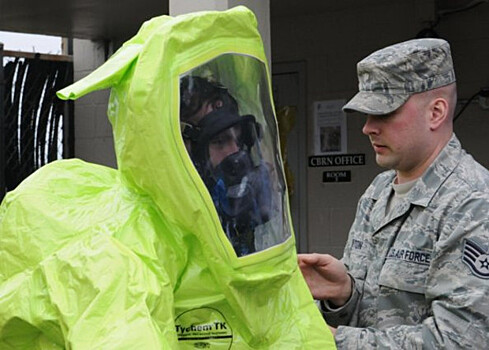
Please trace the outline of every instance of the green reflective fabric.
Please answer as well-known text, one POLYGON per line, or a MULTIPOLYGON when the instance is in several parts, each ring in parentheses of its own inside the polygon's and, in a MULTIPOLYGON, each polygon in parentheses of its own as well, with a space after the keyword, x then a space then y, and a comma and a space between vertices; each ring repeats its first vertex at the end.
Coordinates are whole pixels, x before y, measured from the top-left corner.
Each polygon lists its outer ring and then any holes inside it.
MULTIPOLYGON (((210 196, 187 153, 180 134, 179 115, 179 76, 220 55, 230 53, 254 57, 266 66, 265 55, 253 13, 242 6, 224 12, 204 12, 173 17, 164 16, 151 19, 103 65, 86 77, 57 93, 61 99, 76 99, 95 90, 111 88, 108 115, 113 127, 118 170, 76 160, 56 161, 40 169, 7 195, 0 208, 0 349, 335 349, 333 337, 314 303, 297 265, 293 235, 285 241, 260 252, 238 258, 222 229, 210 196)), ((254 73, 243 67, 238 74, 238 82, 253 78, 254 73)), ((244 90, 242 96, 253 95, 253 91, 244 90)))

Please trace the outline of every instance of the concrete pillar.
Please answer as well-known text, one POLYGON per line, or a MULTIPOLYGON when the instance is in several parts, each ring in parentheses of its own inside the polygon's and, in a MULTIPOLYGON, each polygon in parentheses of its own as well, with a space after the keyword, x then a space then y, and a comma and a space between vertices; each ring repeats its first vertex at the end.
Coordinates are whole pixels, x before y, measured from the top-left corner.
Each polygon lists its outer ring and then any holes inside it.
POLYGON ((258 28, 263 41, 269 67, 271 67, 270 17, 270 0, 247 0, 243 1, 233 0, 201 0, 197 1, 193 0, 169 0, 169 11, 171 16, 192 12, 208 10, 215 10, 222 11, 240 5, 244 5, 254 12, 258 22, 258 28))

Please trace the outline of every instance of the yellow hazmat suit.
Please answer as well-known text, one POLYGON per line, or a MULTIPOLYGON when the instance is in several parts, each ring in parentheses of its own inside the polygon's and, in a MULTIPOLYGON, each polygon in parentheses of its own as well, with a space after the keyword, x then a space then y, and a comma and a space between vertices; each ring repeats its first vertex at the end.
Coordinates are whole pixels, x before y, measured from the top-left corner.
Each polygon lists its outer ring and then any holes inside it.
POLYGON ((0 349, 334 349, 334 339, 315 305, 298 268, 278 145, 276 125, 270 94, 270 80, 265 57, 254 15, 243 6, 228 11, 195 13, 176 17, 162 16, 150 20, 103 65, 87 77, 59 92, 62 99, 76 99, 94 90, 112 88, 108 112, 113 127, 118 166, 117 170, 76 160, 57 161, 40 169, 7 195, 0 209, 0 349), (223 84, 239 105, 239 116, 254 122, 254 141, 246 141, 249 149, 243 154, 257 159, 270 187, 267 212, 248 225, 252 241, 250 250, 239 253, 223 224, 223 215, 183 141, 180 116, 182 80, 197 76, 223 84))

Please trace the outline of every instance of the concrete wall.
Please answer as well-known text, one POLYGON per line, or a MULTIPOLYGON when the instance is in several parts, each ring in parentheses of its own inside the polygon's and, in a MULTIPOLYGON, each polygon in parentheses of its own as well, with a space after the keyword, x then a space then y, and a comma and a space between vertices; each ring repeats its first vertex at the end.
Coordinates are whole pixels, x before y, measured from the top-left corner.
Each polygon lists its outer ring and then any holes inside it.
MULTIPOLYGON (((113 142, 112 129, 107 116, 107 107, 109 94, 109 90, 104 90, 91 93, 75 101, 75 157, 80 158, 86 161, 105 165, 116 168, 116 160, 113 142)), ((75 39, 73 43, 74 71, 74 80, 77 81, 84 77, 104 63, 106 59, 105 54, 106 50, 105 43, 88 40, 83 40, 75 39)))
MULTIPOLYGON (((355 6, 339 8, 326 13, 294 14, 277 17, 272 13, 271 30, 273 63, 282 62, 301 61, 306 62, 308 118, 308 155, 313 155, 313 119, 312 106, 314 101, 341 99, 349 99, 357 91, 356 62, 375 50, 393 43, 414 38, 430 18, 434 18, 430 2, 413 1, 380 1, 356 2, 355 6)), ((322 173, 326 170, 340 170, 336 168, 307 168, 308 251, 323 252, 341 256, 348 232, 353 219, 358 199, 376 174, 382 170, 375 164, 374 155, 367 138, 360 132, 365 119, 360 115, 356 114, 347 117, 348 133, 348 153, 366 153, 366 166, 344 167, 340 169, 351 169, 351 183, 322 184, 322 173)), ((489 86, 489 2, 471 10, 444 17, 435 29, 440 36, 451 42, 459 89, 459 100, 466 100, 483 86, 489 86)), ((489 111, 483 111, 476 102, 466 109, 455 125, 455 130, 467 150, 480 162, 488 168, 489 160, 487 134, 489 130, 489 111)))

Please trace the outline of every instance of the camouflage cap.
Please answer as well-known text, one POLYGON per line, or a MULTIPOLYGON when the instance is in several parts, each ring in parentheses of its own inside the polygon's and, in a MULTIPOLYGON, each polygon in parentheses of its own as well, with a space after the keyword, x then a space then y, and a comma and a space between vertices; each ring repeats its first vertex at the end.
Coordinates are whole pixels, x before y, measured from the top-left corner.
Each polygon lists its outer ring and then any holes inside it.
POLYGON ((455 82, 455 77, 449 44, 444 39, 414 39, 387 47, 377 51, 360 61, 357 65, 357 71, 359 83, 359 92, 342 108, 346 112, 358 111, 365 114, 380 115, 391 113, 405 103, 412 94, 423 92, 447 85, 455 82))

